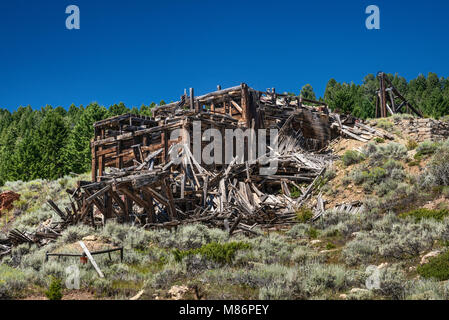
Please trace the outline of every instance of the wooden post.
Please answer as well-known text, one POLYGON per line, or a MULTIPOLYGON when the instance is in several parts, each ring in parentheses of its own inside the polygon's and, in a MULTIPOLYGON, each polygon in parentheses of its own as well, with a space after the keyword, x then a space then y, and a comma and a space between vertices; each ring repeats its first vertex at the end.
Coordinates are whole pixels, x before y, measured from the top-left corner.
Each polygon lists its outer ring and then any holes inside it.
POLYGON ((194 108, 194 89, 192 88, 190 88, 190 110, 193 110, 194 108))
POLYGON ((196 113, 200 113, 202 108, 200 108, 200 102, 197 100, 195 103, 195 111, 196 113))
POLYGON ((165 189, 166 197, 168 200, 168 205, 167 210, 171 221, 177 218, 177 215, 176 210, 174 204, 174 200, 173 196, 172 191, 169 184, 166 180, 163 180, 162 185, 163 189, 165 189))
POLYGON ((96 150, 96 146, 93 146, 94 139, 93 141, 92 139, 91 143, 91 147, 92 163, 92 169, 91 174, 92 182, 95 182, 97 178, 97 165, 96 150))
POLYGON ((112 207, 112 198, 111 196, 107 191, 104 196, 104 205, 106 209, 106 213, 104 217, 104 220, 106 223, 107 219, 108 219, 112 217, 112 212, 113 208, 112 207))
POLYGON ((389 90, 389 95, 391 102, 391 106, 393 113, 396 113, 396 107, 394 99, 394 94, 393 96, 392 90, 389 90))
POLYGON ((125 194, 124 197, 125 198, 124 201, 126 210, 125 211, 125 221, 129 221, 129 218, 133 211, 133 201, 130 197, 125 194))
POLYGON ((148 198, 149 207, 149 211, 148 213, 149 217, 148 221, 151 223, 155 223, 156 221, 156 217, 154 209, 154 205, 153 198, 151 197, 148 198))
POLYGON ((379 73, 380 83, 380 105, 381 117, 387 117, 386 99, 386 95, 384 73, 380 72, 382 73, 379 73))
POLYGON ((168 151, 168 143, 169 139, 167 130, 163 130, 163 136, 161 136, 162 141, 163 145, 163 150, 164 155, 163 159, 164 163, 167 163, 168 161, 169 156, 168 151))
POLYGON ((241 93, 242 91, 241 98, 241 103, 240 105, 242 109, 242 121, 246 123, 247 128, 250 128, 251 123, 250 122, 251 118, 250 113, 249 107, 250 109, 250 104, 248 91, 248 87, 245 83, 241 83, 241 93))
MULTIPOLYGON (((97 180, 102 178, 100 177, 102 177, 104 173, 105 165, 104 161, 105 157, 104 155, 100 155, 98 158, 98 175, 97 180)), ((104 129, 101 129, 100 134, 100 138, 103 139, 104 139, 105 133, 104 129)), ((98 147, 97 151, 102 151, 103 149, 103 147, 101 146, 99 147, 98 147)))
POLYGON ((88 249, 84 243, 83 241, 79 241, 79 243, 83 250, 98 274, 99 274, 100 278, 104 278, 104 274, 102 272, 99 268, 92 256, 88 249))

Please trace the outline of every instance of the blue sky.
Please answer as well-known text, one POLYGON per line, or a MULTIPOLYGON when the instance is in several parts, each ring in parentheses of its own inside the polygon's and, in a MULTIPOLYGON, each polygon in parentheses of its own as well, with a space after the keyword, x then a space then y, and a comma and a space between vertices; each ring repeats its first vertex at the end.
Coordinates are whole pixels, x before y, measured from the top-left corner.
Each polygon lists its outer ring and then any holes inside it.
POLYGON ((381 71, 400 74, 410 80, 420 73, 436 72, 440 76, 449 77, 449 0, 414 1, 384 0, 309 1, 263 0, 256 1, 172 0, 168 1, 134 0, 121 1, 115 0, 1 0, 0 5, 0 108, 15 109, 20 105, 31 105, 34 109, 47 105, 68 107, 71 103, 86 105, 94 100, 106 106, 122 101, 130 107, 161 100, 176 101, 186 88, 193 87, 198 95, 215 89, 217 84, 226 87, 246 82, 254 88, 262 90, 273 86, 279 91, 298 92, 303 85, 310 83, 318 95, 322 95, 328 79, 360 83, 366 74, 381 71), (365 8, 372 3, 379 6, 381 13, 381 30, 367 30, 365 26, 365 8), (70 4, 78 5, 81 13, 81 30, 67 30, 65 8, 70 4))

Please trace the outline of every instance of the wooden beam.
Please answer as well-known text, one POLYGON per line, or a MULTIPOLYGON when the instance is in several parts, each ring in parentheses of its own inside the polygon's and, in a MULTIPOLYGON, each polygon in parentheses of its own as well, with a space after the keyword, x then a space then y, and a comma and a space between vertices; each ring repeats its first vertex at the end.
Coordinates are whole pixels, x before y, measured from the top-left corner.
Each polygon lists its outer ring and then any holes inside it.
POLYGON ((104 275, 93 258, 90 252, 87 247, 84 243, 83 241, 79 241, 79 243, 81 247, 85 253, 91 263, 94 267, 97 273, 99 274, 100 278, 104 278, 104 275))
POLYGON ((194 108, 194 88, 190 88, 190 110, 193 110, 194 108))
POLYGON ((235 101, 231 99, 230 101, 233 106, 242 114, 243 114, 243 109, 239 106, 241 105, 238 105, 235 101))

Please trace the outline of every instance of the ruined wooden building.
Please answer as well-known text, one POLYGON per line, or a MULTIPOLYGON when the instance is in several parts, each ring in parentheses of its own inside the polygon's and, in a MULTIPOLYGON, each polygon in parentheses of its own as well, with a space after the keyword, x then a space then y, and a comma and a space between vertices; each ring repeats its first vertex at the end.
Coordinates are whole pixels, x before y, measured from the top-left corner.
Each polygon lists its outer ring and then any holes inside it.
MULTIPOLYGON (((51 199, 47 202, 59 218, 42 223, 35 232, 12 230, 0 244, 0 255, 10 254, 13 246, 23 243, 33 243, 44 245, 58 237, 67 226, 83 223, 97 227, 105 224, 106 220, 113 219, 119 222, 129 222, 149 228, 171 228, 182 224, 199 223, 224 229, 231 235, 238 232, 255 233, 254 227, 275 228, 296 222, 298 208, 308 204, 317 196, 311 221, 318 219, 325 211, 325 202, 319 193, 320 179, 335 158, 330 141, 344 137, 366 142, 376 137, 392 139, 391 135, 368 125, 353 117, 331 112, 323 102, 307 100, 300 97, 276 93, 274 89, 259 91, 243 85, 216 91, 200 96, 194 96, 193 89, 181 96, 179 101, 154 108, 152 117, 127 114, 100 121, 94 124, 95 135, 91 142, 92 162, 92 181, 78 181, 76 189, 68 190, 70 205, 61 209, 51 199), (231 161, 202 162, 194 156, 196 144, 190 139, 197 128, 201 134, 200 150, 210 143, 204 138, 206 130, 213 129, 220 134, 227 130, 276 129, 277 148, 258 155, 253 159, 245 152, 241 158, 231 149, 231 161), (178 163, 172 158, 173 154, 178 156, 178 163), (276 169, 263 172, 267 167, 276 169)), ((245 150, 265 139, 267 147, 272 136, 244 136, 243 146, 245 150)), ((221 134, 222 146, 229 140, 238 139, 221 134)))
MULTIPOLYGON (((131 221, 149 228, 171 227, 187 223, 201 223, 235 232, 251 232, 255 226, 273 227, 295 222, 297 209, 310 199, 322 175, 334 157, 327 149, 330 141, 342 135, 365 142, 376 136, 388 138, 388 134, 380 132, 351 117, 332 113, 323 102, 307 100, 300 97, 276 93, 274 89, 260 91, 241 85, 195 97, 192 89, 182 95, 179 101, 154 108, 152 118, 127 114, 94 123, 96 137, 91 141, 92 155, 92 181, 79 181, 77 190, 70 190, 71 207, 63 211, 50 201, 52 207, 66 225, 82 222, 97 225, 104 224, 106 220, 131 221), (245 135, 240 141, 245 150, 244 154, 236 155, 236 149, 229 149, 231 154, 227 160, 207 162, 194 156, 198 143, 194 144, 195 129, 200 132, 200 151, 211 142, 204 138, 208 129, 214 129, 222 141, 217 150, 238 137, 222 134, 226 130, 275 131, 276 149, 264 150, 253 158, 247 150, 263 141, 269 148, 271 135, 245 135)), ((317 217, 324 211, 324 203, 318 200, 317 217)), ((213 157, 218 153, 214 148, 213 157)))
MULTIPOLYGON (((94 123, 95 137, 91 142, 92 156, 92 182, 80 181, 78 190, 72 191, 73 204, 71 212, 64 217, 77 221, 84 220, 96 224, 94 212, 100 213, 103 219, 117 218, 121 220, 137 219, 143 224, 149 225, 194 219, 207 220, 213 216, 215 221, 242 219, 239 213, 243 206, 248 222, 261 223, 268 221, 275 223, 277 214, 294 217, 293 200, 265 195, 283 190, 289 195, 290 189, 304 183, 311 183, 323 169, 324 161, 318 156, 308 156, 297 152, 301 149, 310 152, 321 150, 337 134, 332 126, 329 111, 323 103, 316 101, 306 101, 300 97, 277 93, 272 89, 265 92, 253 89, 244 84, 234 87, 216 91, 200 96, 194 96, 193 89, 181 96, 180 101, 154 108, 152 117, 148 117, 126 114, 94 123), (224 131, 228 129, 279 129, 279 152, 274 155, 280 162, 278 171, 273 175, 263 176, 258 173, 261 166, 260 159, 249 161, 247 153, 239 162, 234 158, 232 163, 219 162, 211 164, 202 163, 192 155, 192 137, 195 121, 199 121, 201 133, 210 128, 218 129, 225 141, 224 131), (168 154, 174 145, 181 146, 182 163, 175 165, 168 154), (185 129, 181 135, 172 135, 176 129, 185 129)), ((244 142, 247 146, 258 143, 248 136, 244 142)), ((201 140, 203 145, 208 142, 201 140)))
POLYGON ((332 136, 329 115, 323 102, 309 101, 323 105, 319 107, 307 107, 300 97, 278 94, 273 91, 261 92, 242 84, 238 86, 195 97, 191 89, 190 96, 186 94, 181 97, 180 101, 156 107, 153 118, 128 114, 100 121, 94 124, 95 132, 95 139, 91 142, 92 156, 92 180, 97 181, 108 167, 120 169, 130 167, 143 161, 148 155, 157 150, 163 150, 155 159, 155 164, 165 164, 168 160, 168 151, 172 145, 182 142, 182 137, 175 140, 170 140, 172 132, 177 129, 186 129, 191 135, 193 120, 201 121, 203 131, 211 127, 217 129, 224 133, 225 129, 245 128, 262 129, 276 128, 280 129, 288 119, 294 129, 302 134, 304 147, 309 150, 317 150, 326 146, 332 136))

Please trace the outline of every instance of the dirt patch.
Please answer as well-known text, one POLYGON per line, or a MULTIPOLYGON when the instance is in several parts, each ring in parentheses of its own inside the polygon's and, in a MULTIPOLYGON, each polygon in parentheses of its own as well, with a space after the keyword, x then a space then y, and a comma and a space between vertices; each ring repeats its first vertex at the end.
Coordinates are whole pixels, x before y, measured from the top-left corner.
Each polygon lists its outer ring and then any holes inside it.
POLYGON ((367 143, 356 140, 350 139, 341 139, 331 148, 333 149, 335 154, 339 156, 342 156, 346 151, 351 150, 358 150, 367 145, 365 144, 367 143))
POLYGON ((327 195, 323 197, 326 199, 326 208, 333 208, 339 204, 365 200, 366 196, 367 196, 363 190, 362 187, 356 186, 352 184, 345 186, 341 184, 341 179, 346 175, 342 174, 344 176, 335 178, 340 180, 335 180, 334 184, 332 184, 332 188, 334 188, 336 195, 330 196, 327 195), (340 181, 340 183, 337 182, 340 181))
POLYGON ((441 197, 432 201, 430 201, 423 205, 423 208, 431 210, 437 210, 449 207, 449 202, 445 197, 441 197))
MULTIPOLYGON (((352 165, 344 168, 342 161, 336 161, 333 168, 335 170, 336 176, 330 183, 331 188, 334 191, 332 195, 324 195, 323 197, 326 201, 326 208, 332 208, 341 203, 347 203, 355 201, 361 201, 365 199, 366 195, 362 187, 352 184, 344 186, 342 182, 345 177, 349 175, 354 166, 352 165)), ((332 147, 336 155, 341 156, 348 150, 362 150, 366 145, 366 143, 351 139, 342 139, 332 147)))
POLYGON ((13 207, 13 202, 19 200, 20 198, 20 194, 18 194, 12 191, 7 191, 0 194, 0 216, 7 211, 11 210, 13 207))
MULTIPOLYGON (((115 247, 106 239, 94 236, 88 236, 82 239, 84 243, 90 252, 92 252, 111 249, 115 247)), ((84 252, 78 242, 70 243, 56 249, 53 253, 76 253, 80 254, 84 252)))

